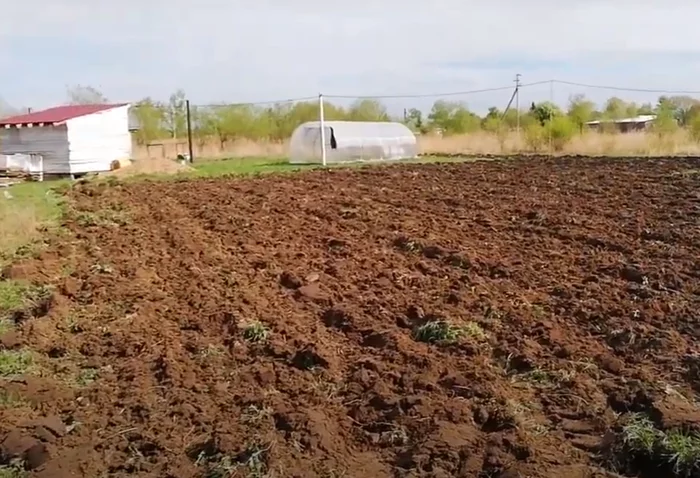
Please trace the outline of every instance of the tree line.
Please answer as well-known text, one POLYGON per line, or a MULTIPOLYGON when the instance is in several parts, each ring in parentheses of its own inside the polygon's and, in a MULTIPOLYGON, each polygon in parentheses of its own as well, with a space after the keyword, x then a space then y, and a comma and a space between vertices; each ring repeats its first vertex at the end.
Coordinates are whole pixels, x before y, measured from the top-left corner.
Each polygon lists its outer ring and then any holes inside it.
MULTIPOLYGON (((402 121, 415 131, 424 134, 437 131, 444 135, 451 135, 487 131, 498 135, 503 138, 519 124, 528 143, 534 149, 547 138, 559 149, 575 135, 584 132, 587 122, 594 120, 615 120, 642 115, 657 115, 652 130, 660 136, 667 136, 680 128, 687 128, 695 139, 700 142, 700 100, 687 96, 660 96, 655 104, 628 102, 618 97, 611 97, 600 107, 583 95, 573 95, 564 108, 547 101, 531 104, 518 115, 514 108, 504 111, 492 106, 485 115, 481 116, 470 110, 466 103, 437 100, 427 114, 416 108, 404 111, 403 117, 393 118, 381 102, 373 99, 361 99, 346 107, 326 101, 324 105, 325 119, 330 120, 380 121, 402 121)), ((318 103, 314 101, 261 107, 242 105, 190 106, 193 137, 202 141, 217 138, 223 146, 228 142, 241 139, 281 141, 289 137, 297 126, 304 122, 318 120, 318 103)), ((134 103, 133 114, 140 127, 135 135, 138 142, 144 143, 167 138, 185 138, 187 134, 186 95, 183 90, 177 90, 164 103, 147 97, 134 103)), ((93 87, 77 86, 68 90, 69 101, 74 104, 107 102, 107 98, 93 87)))

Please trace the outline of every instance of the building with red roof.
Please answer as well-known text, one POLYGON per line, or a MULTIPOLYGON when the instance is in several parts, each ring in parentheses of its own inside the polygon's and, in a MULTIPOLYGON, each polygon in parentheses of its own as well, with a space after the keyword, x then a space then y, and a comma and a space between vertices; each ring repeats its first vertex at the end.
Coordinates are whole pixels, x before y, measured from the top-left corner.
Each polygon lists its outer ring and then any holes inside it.
POLYGON ((132 151, 130 105, 125 103, 109 104, 68 105, 0 119, 0 170, 15 169, 33 170, 40 168, 42 173, 80 175, 92 172, 109 171, 115 161, 130 159, 132 151))

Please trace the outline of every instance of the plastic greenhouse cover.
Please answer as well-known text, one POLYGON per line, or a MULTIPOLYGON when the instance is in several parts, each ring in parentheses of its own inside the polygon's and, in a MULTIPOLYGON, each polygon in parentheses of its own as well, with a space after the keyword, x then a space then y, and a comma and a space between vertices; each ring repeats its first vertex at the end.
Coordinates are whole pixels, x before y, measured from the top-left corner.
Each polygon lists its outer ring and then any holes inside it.
MULTIPOLYGON (((408 127, 403 124, 394 122, 373 122, 351 121, 324 121, 325 128, 332 128, 337 144, 338 148, 363 144, 382 144, 384 139, 399 140, 403 143, 407 143, 412 144, 416 142, 415 136, 408 127)), ((303 123, 297 130, 307 129, 320 128, 320 121, 303 123)), ((326 138, 327 143, 330 138, 326 138)))
MULTIPOLYGON (((328 121, 324 123, 326 131, 327 158, 328 162, 336 162, 411 158, 417 156, 418 150, 416 138, 409 128, 400 123, 378 122, 328 121)), ((320 137, 320 121, 303 123, 293 133, 290 144, 290 162, 299 164, 320 162, 321 158, 320 137)))

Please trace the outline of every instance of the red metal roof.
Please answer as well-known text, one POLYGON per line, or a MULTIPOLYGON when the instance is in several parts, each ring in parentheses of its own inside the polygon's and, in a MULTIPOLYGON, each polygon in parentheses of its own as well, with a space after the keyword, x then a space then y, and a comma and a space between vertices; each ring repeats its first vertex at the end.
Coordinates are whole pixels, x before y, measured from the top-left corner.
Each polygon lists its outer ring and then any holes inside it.
POLYGON ((121 104, 102 104, 74 105, 60 106, 26 114, 0 119, 0 127, 26 125, 49 124, 60 123, 78 117, 91 114, 110 109, 128 105, 125 103, 121 104))

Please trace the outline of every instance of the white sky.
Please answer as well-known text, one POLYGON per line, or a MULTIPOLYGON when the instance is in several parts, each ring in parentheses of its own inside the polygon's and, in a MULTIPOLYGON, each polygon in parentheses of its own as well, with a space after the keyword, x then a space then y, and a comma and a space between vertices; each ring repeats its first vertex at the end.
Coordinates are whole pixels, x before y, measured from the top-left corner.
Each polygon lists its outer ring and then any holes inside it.
MULTIPOLYGON (((700 1, 680 0, 586 0, 471 0, 352 0, 196 0, 121 0, 115 3, 80 0, 28 0, 4 4, 0 24, 0 97, 14 106, 46 107, 66 101, 66 85, 85 84, 100 88, 111 101, 132 101, 147 96, 163 99, 180 86, 194 103, 256 101, 318 95, 399 95, 459 91, 511 85, 515 73, 522 73, 524 83, 554 78, 579 82, 640 88, 700 90, 700 1)), ((659 93, 617 92, 555 85, 552 99, 563 104, 571 93, 582 93, 599 102, 614 94, 629 100, 655 101, 659 93)), ((480 112, 494 104, 503 107, 510 97, 508 91, 449 98, 464 101, 480 112)), ((436 98, 387 100, 392 110, 414 106, 428 108, 436 98)), ((550 85, 523 90, 523 102, 550 99, 550 85)))

